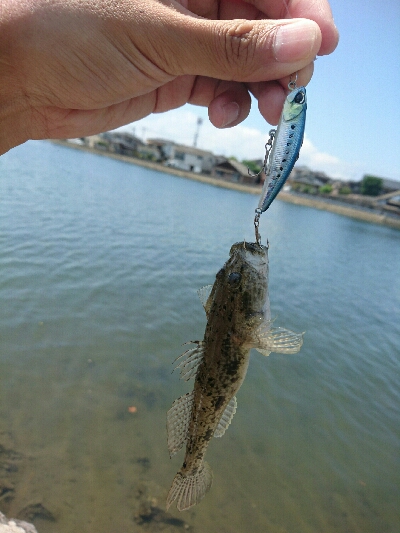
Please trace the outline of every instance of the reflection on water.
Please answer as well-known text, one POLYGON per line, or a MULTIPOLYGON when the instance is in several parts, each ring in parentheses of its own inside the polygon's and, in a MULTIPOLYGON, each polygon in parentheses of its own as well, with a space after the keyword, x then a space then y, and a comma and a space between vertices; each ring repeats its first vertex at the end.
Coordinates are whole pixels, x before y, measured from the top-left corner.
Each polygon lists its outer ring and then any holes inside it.
POLYGON ((214 486, 200 505, 184 513, 165 511, 165 497, 183 454, 169 461, 164 418, 173 400, 189 388, 171 374, 173 359, 182 352, 181 343, 202 338, 206 319, 195 290, 211 282, 225 261, 231 244, 242 239, 253 240, 252 216, 257 197, 212 187, 46 143, 29 143, 0 158, 0 509, 7 514, 33 520, 40 532, 115 533, 123 531, 266 532, 275 533, 394 533, 398 531, 400 486, 399 383, 400 232, 277 201, 261 221, 262 236, 270 241, 270 291, 272 312, 282 326, 307 333, 299 355, 252 355, 248 375, 238 397, 238 411, 226 435, 210 444, 208 460, 214 471, 214 486))

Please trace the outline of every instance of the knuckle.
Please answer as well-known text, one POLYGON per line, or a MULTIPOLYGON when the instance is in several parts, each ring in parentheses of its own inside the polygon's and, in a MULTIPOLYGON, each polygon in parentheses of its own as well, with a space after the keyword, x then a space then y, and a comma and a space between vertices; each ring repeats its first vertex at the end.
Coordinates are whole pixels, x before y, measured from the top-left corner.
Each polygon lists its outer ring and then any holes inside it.
POLYGON ((225 30, 222 41, 223 45, 222 58, 225 64, 229 66, 230 70, 241 76, 245 76, 251 73, 251 70, 254 66, 254 59, 256 52, 258 39, 258 35, 254 30, 253 24, 249 21, 243 21, 237 20, 230 23, 228 28, 225 30))

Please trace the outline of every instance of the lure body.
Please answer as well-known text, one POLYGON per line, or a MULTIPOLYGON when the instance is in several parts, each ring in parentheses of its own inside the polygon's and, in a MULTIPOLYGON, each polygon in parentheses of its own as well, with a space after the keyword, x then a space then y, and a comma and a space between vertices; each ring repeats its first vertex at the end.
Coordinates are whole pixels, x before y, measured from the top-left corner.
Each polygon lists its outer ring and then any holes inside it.
POLYGON ((262 212, 267 210, 283 186, 299 156, 300 149, 303 142, 307 108, 305 87, 298 87, 289 93, 285 101, 279 123, 276 132, 271 153, 264 169, 266 176, 258 208, 262 212))

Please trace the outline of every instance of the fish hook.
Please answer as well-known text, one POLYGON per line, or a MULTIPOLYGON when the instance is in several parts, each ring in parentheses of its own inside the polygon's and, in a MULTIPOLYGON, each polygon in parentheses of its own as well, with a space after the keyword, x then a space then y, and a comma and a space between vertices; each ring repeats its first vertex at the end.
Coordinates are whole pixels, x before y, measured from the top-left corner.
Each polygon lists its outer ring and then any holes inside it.
POLYGON ((255 229, 255 235, 256 241, 259 246, 261 246, 261 236, 259 232, 259 224, 260 216, 262 212, 261 209, 257 208, 255 211, 254 225, 255 229))
POLYGON ((266 150, 264 159, 261 170, 258 173, 254 174, 251 173, 249 168, 247 169, 248 171, 248 175, 254 178, 259 177, 263 171, 266 175, 267 173, 268 161, 269 157, 272 147, 273 141, 275 137, 276 131, 275 129, 271 129, 269 132, 269 138, 266 144, 265 145, 265 150, 266 150))

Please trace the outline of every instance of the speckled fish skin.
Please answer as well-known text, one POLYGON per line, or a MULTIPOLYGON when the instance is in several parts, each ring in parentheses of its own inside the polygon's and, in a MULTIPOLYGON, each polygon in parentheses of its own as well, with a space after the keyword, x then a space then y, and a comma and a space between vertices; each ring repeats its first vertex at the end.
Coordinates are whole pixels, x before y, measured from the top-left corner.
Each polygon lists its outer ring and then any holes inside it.
POLYGON ((273 147, 269 159, 268 166, 265 170, 266 176, 258 208, 263 212, 267 210, 283 186, 290 174, 298 157, 303 142, 306 118, 307 103, 305 87, 299 87, 290 92, 286 98, 278 126, 273 143, 273 147))
POLYGON ((185 510, 198 503, 209 489, 212 482, 212 471, 204 459, 209 442, 213 436, 221 437, 229 425, 236 410, 236 395, 246 375, 249 362, 250 349, 254 347, 267 356, 272 350, 284 353, 296 353, 302 345, 302 336, 279 328, 272 328, 268 292, 268 251, 266 247, 255 243, 241 243, 232 246, 229 259, 218 273, 209 296, 202 299, 208 319, 203 341, 195 348, 186 352, 188 356, 178 365, 184 380, 196 375, 193 391, 175 401, 168 414, 167 423, 169 449, 172 457, 186 443, 186 452, 182 468, 175 477, 167 499, 167 508, 177 499, 177 510, 185 510))

